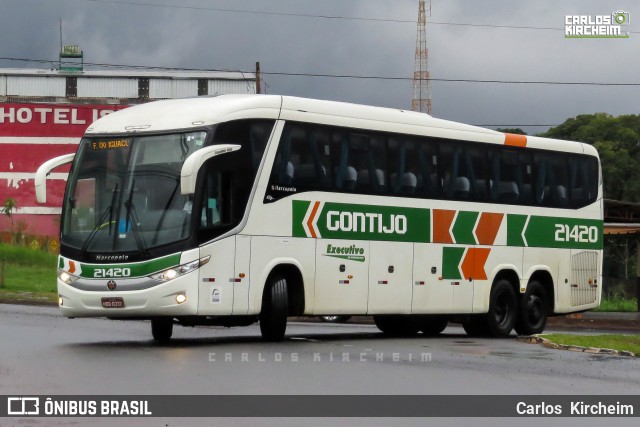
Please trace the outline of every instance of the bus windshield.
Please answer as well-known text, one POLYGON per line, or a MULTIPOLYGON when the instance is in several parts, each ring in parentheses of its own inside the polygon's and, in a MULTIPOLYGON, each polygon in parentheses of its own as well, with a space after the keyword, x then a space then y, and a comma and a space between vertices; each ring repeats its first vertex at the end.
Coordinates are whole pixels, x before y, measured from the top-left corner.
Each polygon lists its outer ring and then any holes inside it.
POLYGON ((180 173, 182 165, 190 154, 204 146, 207 134, 204 130, 195 132, 133 137, 84 138, 81 142, 75 164, 69 178, 67 197, 64 206, 61 242, 80 251, 120 252, 137 251, 143 254, 150 248, 189 238, 192 202, 189 197, 180 194, 180 173))

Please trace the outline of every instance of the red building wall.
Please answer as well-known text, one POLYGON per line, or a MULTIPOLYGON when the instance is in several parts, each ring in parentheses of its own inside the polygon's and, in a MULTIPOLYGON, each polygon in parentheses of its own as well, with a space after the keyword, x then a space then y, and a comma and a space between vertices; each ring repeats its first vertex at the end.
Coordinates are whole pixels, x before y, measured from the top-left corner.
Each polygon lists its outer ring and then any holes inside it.
MULTIPOLYGON (((53 170, 47 183, 47 203, 43 205, 36 203, 34 183, 35 172, 40 165, 51 158, 76 151, 79 142, 87 127, 96 119, 127 106, 21 103, 0 103, 0 206, 8 198, 13 198, 18 208, 13 216, 14 232, 19 226, 24 234, 57 237, 59 233, 59 216, 69 165, 53 170)), ((10 231, 11 221, 4 215, 0 216, 0 231, 10 231)))

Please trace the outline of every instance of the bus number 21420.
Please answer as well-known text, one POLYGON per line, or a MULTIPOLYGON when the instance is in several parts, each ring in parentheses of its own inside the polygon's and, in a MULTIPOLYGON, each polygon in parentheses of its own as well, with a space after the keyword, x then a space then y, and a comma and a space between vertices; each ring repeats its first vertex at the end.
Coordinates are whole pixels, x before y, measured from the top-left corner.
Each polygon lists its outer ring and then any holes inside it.
POLYGON ((131 274, 131 268, 110 268, 108 269, 95 269, 93 276, 95 278, 108 278, 125 277, 129 277, 131 274))
POLYGON ((598 239, 598 229, 596 226, 576 225, 572 227, 566 224, 556 224, 555 237, 555 241, 562 242, 566 242, 595 243, 598 239))

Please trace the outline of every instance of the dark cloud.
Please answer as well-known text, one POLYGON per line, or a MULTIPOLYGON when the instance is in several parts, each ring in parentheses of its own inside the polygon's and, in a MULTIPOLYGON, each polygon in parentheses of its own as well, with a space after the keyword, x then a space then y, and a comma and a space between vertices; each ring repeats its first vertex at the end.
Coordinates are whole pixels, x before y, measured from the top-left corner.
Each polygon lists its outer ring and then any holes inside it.
MULTIPOLYGON (((263 71, 394 76, 412 76, 416 31, 415 24, 319 19, 129 5, 78 0, 0 0, 0 38, 0 57, 56 58, 59 45, 58 31, 59 19, 64 21, 64 43, 81 45, 87 62, 192 68, 252 70, 256 61, 260 61, 263 71)), ((427 24, 431 73, 434 78, 453 78, 560 81, 640 82, 639 33, 626 40, 566 40, 562 31, 510 29, 427 24)), ((434 116, 476 124, 555 124, 578 114, 602 111, 614 114, 638 113, 639 87, 509 85, 433 82, 434 116)), ((460 0, 434 1, 430 21, 562 28, 566 14, 606 14, 621 8, 631 13, 632 31, 638 28, 634 4, 628 0, 584 0, 520 2, 497 0, 474 2, 460 0)), ((411 81, 360 80, 292 77, 265 75, 269 92, 404 108, 410 107, 412 94, 411 81)), ((416 19, 418 0, 269 0, 204 1, 144 0, 149 3, 309 14, 416 19)), ((27 64, 0 60, 0 67, 23 67, 27 64)), ((529 133, 545 129, 529 127, 529 133)))

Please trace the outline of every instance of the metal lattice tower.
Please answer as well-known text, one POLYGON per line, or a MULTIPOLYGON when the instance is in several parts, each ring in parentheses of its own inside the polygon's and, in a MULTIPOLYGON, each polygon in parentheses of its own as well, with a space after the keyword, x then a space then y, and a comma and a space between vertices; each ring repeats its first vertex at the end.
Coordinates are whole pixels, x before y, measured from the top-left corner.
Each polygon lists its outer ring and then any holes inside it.
POLYGON ((428 52, 426 36, 426 21, 425 0, 419 0, 419 9, 417 31, 414 72, 413 81, 413 91, 412 110, 432 114, 431 86, 428 64, 428 52))

